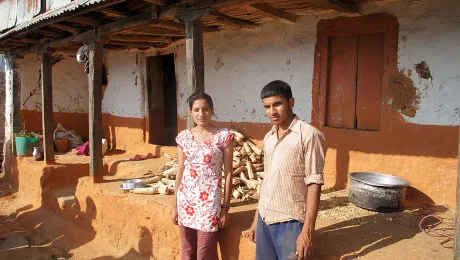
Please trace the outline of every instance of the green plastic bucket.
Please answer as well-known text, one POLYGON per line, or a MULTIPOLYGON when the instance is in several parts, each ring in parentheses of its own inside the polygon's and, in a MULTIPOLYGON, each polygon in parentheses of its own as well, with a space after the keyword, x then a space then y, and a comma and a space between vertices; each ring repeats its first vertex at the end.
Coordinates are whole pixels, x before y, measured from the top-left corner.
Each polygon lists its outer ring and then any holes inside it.
POLYGON ((17 155, 20 156, 31 155, 33 150, 33 144, 37 142, 38 142, 38 138, 34 137, 33 138, 19 137, 15 137, 16 151, 17 155))

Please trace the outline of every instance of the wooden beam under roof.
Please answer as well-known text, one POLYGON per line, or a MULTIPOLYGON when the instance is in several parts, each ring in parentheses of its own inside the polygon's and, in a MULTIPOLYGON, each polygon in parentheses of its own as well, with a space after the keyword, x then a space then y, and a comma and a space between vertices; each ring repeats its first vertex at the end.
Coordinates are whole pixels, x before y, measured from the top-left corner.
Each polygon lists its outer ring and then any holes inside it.
POLYGON ((163 0, 142 0, 145 2, 152 4, 163 6, 165 5, 165 1, 163 0))
POLYGON ((220 9, 223 8, 232 6, 247 5, 266 2, 265 0, 215 0, 212 6, 214 8, 220 9))
POLYGON ((131 1, 127 1, 124 9, 129 12, 138 11, 152 6, 148 3, 141 0, 129 0, 131 1))
POLYGON ((67 25, 60 23, 56 23, 54 24, 50 24, 49 27, 55 28, 69 32, 73 33, 74 34, 78 34, 83 32, 84 31, 80 28, 68 25, 67 25))
POLYGON ((41 22, 38 22, 29 26, 26 28, 14 34, 24 34, 24 35, 30 32, 32 32, 38 29, 49 25, 52 24, 63 21, 71 17, 80 15, 96 10, 100 8, 109 6, 120 3, 126 1, 124 0, 106 0, 103 2, 98 3, 85 7, 86 8, 81 8, 75 11, 69 12, 64 13, 58 16, 52 17, 45 20, 41 22))
POLYGON ((20 37, 22 38, 12 38, 8 39, 9 41, 22 43, 35 44, 39 42, 39 40, 25 37, 20 37))
POLYGON ((247 29, 251 30, 259 27, 257 26, 259 25, 250 22, 225 16, 224 15, 214 14, 210 14, 210 16, 214 18, 213 20, 217 23, 228 26, 236 26, 242 29, 247 29))
POLYGON ((183 23, 179 23, 171 21, 156 20, 158 21, 154 21, 148 26, 153 27, 159 27, 174 30, 184 31, 185 34, 185 26, 183 23))
POLYGON ((186 35, 184 31, 173 30, 161 28, 147 27, 141 27, 143 28, 138 28, 121 32, 120 34, 125 34, 146 35, 167 36, 183 37, 186 35))
POLYGON ((335 0, 308 0, 309 3, 339 12, 344 13, 357 13, 361 10, 361 5, 356 3, 351 2, 353 1, 335 0))
POLYGON ((269 4, 255 3, 257 4, 248 5, 244 7, 244 9, 251 13, 257 14, 275 20, 286 23, 290 23, 291 24, 296 23, 297 17, 296 19, 296 15, 291 14, 282 12, 275 9, 268 5, 269 4))
POLYGON ((136 35, 132 36, 124 35, 116 35, 109 38, 117 41, 134 42, 166 42, 170 41, 170 38, 158 36, 150 36, 136 35))
POLYGON ((61 37, 66 36, 62 33, 44 29, 39 29, 32 32, 34 33, 50 37, 61 37))
POLYGON ((103 13, 107 15, 108 16, 117 18, 120 17, 129 17, 129 13, 127 12, 120 11, 115 9, 111 7, 107 7, 99 9, 98 8, 97 12, 103 13))
MULTIPOLYGON (((117 21, 101 26, 97 28, 97 34, 100 36, 106 36, 113 35, 121 31, 135 28, 144 25, 151 23, 153 19, 157 18, 155 10, 151 12, 145 12, 135 16, 127 18, 121 19, 117 21)), ((90 38, 94 38, 96 33, 94 29, 77 35, 71 36, 61 39, 54 40, 46 43, 49 47, 57 46, 72 42, 79 42, 84 41, 90 38)), ((32 47, 29 51, 33 51, 32 47)))
MULTIPOLYGON (((360 10, 360 4, 354 3, 350 1, 336 0, 309 0, 308 3, 317 5, 326 8, 340 12, 347 13, 358 13, 360 10)), ((212 6, 213 8, 220 9, 239 7, 256 4, 265 4, 267 0, 215 0, 212 6)))
POLYGON ((89 17, 83 16, 74 16, 76 17, 71 17, 68 19, 66 20, 68 21, 80 24, 94 26, 100 26, 104 24, 103 22, 97 19, 89 17))

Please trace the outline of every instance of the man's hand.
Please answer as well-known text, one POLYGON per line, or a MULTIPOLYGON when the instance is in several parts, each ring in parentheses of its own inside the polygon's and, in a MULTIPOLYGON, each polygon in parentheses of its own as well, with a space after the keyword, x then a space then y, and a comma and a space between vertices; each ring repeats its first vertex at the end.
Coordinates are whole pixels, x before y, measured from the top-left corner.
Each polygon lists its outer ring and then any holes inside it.
POLYGON ((256 237, 257 223, 255 220, 249 229, 242 232, 242 236, 249 239, 250 240, 255 243, 256 243, 256 237))
POLYGON ((296 242, 296 253, 298 257, 298 260, 304 260, 311 259, 312 257, 312 253, 313 245, 312 236, 311 232, 310 232, 303 230, 300 234, 296 242))

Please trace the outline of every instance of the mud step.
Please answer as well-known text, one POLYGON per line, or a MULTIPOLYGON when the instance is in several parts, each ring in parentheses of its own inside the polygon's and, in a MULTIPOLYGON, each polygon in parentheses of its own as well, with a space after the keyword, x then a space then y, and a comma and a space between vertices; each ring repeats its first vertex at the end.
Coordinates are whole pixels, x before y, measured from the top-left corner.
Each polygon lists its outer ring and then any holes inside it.
POLYGON ((55 196, 60 209, 64 210, 73 206, 76 204, 76 199, 75 195, 76 189, 73 187, 63 187, 65 188, 61 188, 53 190, 53 195, 55 196))

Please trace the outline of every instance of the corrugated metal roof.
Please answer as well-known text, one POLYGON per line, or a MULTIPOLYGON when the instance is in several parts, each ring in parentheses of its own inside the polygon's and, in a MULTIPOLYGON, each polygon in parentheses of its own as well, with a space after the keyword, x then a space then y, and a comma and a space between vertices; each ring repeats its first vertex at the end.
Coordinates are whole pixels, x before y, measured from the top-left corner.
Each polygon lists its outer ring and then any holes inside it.
POLYGON ((20 24, 24 22, 26 22, 32 19, 41 12, 41 0, 25 0, 21 1, 17 1, 18 6, 17 9, 17 15, 16 24, 20 24))
POLYGON ((1 0, 0 3, 0 32, 13 27, 16 23, 17 9, 17 0, 1 0))
MULTIPOLYGON (((0 35, 0 39, 4 38, 11 34, 22 30, 40 22, 48 19, 62 15, 64 13, 74 11, 74 10, 90 6, 94 4, 101 3, 108 1, 109 0, 75 0, 68 4, 59 8, 50 10, 44 13, 40 14, 36 16, 30 20, 17 25, 17 26, 4 33, 0 35)), ((12 3, 17 1, 15 0, 4 0, 0 2, 0 10, 5 10, 3 6, 4 3, 12 3)), ((0 28, 4 27, 7 28, 11 28, 5 26, 3 21, 7 19, 0 15, 0 28)))
POLYGON ((50 10, 59 8, 69 4, 73 1, 71 0, 46 0, 46 10, 50 10))

